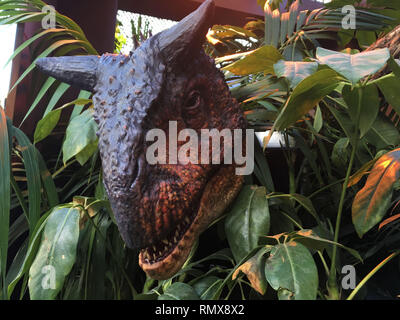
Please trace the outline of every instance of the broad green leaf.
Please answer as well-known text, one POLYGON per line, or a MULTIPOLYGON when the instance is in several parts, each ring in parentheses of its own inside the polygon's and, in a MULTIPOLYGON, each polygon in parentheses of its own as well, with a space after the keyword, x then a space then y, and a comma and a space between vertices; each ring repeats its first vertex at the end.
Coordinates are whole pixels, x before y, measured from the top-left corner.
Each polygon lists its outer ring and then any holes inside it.
POLYGON ((293 199, 297 202, 305 209, 318 221, 319 219, 318 215, 310 199, 304 196, 304 195, 294 193, 289 195, 289 197, 293 199))
POLYGON ((267 45, 253 51, 242 59, 235 62, 223 68, 222 70, 226 70, 231 72, 237 75, 246 75, 261 72, 274 74, 273 66, 276 62, 282 59, 282 57, 278 50, 274 46, 267 45))
MULTIPOLYGON (((301 244, 294 241, 288 241, 290 242, 283 243, 273 246, 265 265, 265 275, 268 282, 274 290, 284 289, 290 291, 290 298, 293 300, 315 300, 317 295, 318 285, 318 272, 312 256, 308 249, 301 244)), ((278 294, 278 296, 281 300, 284 297, 278 294)))
MULTIPOLYGON (((360 90, 362 90, 362 97, 360 119, 359 125, 360 135, 361 139, 370 129, 372 125, 375 121, 379 111, 380 104, 380 100, 378 90, 374 84, 370 84, 360 90)), ((357 112, 359 101, 360 92, 358 88, 352 89, 350 85, 345 85, 342 91, 343 97, 348 107, 348 112, 353 122, 356 123, 357 119, 357 112)))
POLYGON ((375 81, 376 85, 378 85, 379 88, 383 94, 386 100, 396 112, 398 114, 400 114, 400 79, 393 74, 389 74, 389 75, 384 76, 375 81))
POLYGON ((352 207, 352 219, 356 230, 359 236, 361 237, 374 226, 381 221, 389 208, 391 201, 394 184, 400 179, 400 149, 397 149, 384 155, 376 162, 369 175, 364 187, 356 194, 352 207))
POLYGON ((98 147, 98 141, 96 140, 89 144, 81 151, 75 156, 78 162, 83 166, 96 151, 98 147))
POLYGON ((176 282, 169 286, 164 293, 158 297, 158 300, 199 300, 199 297, 194 289, 194 288, 187 284, 179 282, 176 282))
MULTIPOLYGON (((392 57, 391 57, 388 62, 388 65, 393 72, 397 78, 400 78, 400 61, 399 59, 395 59, 392 57)), ((379 82, 379 79, 378 80, 379 82)))
POLYGON ((264 247, 256 254, 239 267, 235 271, 232 276, 233 280, 237 278, 239 272, 245 273, 250 282, 253 289, 260 293, 261 295, 265 294, 267 288, 267 284, 264 271, 265 261, 265 255, 266 251, 264 247))
MULTIPOLYGON (((382 150, 400 144, 400 135, 399 131, 392 122, 385 117, 380 115, 378 115, 370 130, 366 134, 362 140, 374 146, 378 150, 382 150)), ((328 105, 329 109, 336 119, 345 133, 347 137, 351 137, 354 131, 354 125, 347 113, 342 112, 335 108, 328 105)), ((336 98, 335 101, 339 101, 336 98)))
POLYGON ((378 150, 387 149, 385 148, 396 146, 400 144, 400 133, 393 123, 384 116, 378 115, 374 123, 370 129, 365 136, 366 141, 371 144, 375 146, 378 150))
MULTIPOLYGON (((81 113, 84 107, 84 105, 76 104, 74 107, 70 117, 70 121, 81 113)), ((78 97, 78 100, 85 99, 89 100, 89 99, 92 94, 92 92, 81 90, 78 97)), ((90 104, 93 104, 91 100, 90 104)))
POLYGON ((62 288, 65 278, 71 270, 75 262, 77 245, 79 236, 79 219, 80 213, 77 208, 69 207, 71 208, 58 208, 54 209, 48 218, 43 234, 39 250, 29 272, 29 279, 28 283, 31 300, 50 300, 54 299, 62 288))
POLYGON ((361 49, 362 48, 366 48, 368 47, 376 41, 376 36, 375 31, 358 30, 357 32, 356 30, 356 38, 361 49))
POLYGON ((4 299, 7 296, 6 291, 6 285, 5 285, 7 261, 8 245, 9 224, 10 214, 10 196, 11 192, 10 187, 11 161, 10 163, 10 146, 8 129, 6 117, 2 107, 0 105, 0 178, 0 250, 0 265, 1 281, 3 290, 2 295, 4 299))
POLYGON ((83 106, 92 102, 92 100, 88 99, 84 99, 77 97, 79 98, 69 103, 65 104, 57 109, 53 110, 49 110, 49 112, 45 112, 44 116, 38 123, 35 130, 34 137, 34 144, 46 138, 54 129, 58 123, 63 109, 75 104, 75 109, 78 105, 83 106))
POLYGON ((322 109, 318 106, 317 106, 315 115, 314 120, 313 126, 316 132, 319 133, 323 126, 323 116, 321 110, 322 109))
POLYGON ((272 176, 268 162, 264 153, 261 147, 258 143, 255 144, 254 161, 255 159, 254 173, 259 181, 261 182, 261 184, 267 188, 267 192, 272 192, 276 189, 275 188, 272 176))
POLYGON ((296 45, 297 44, 292 44, 285 46, 285 47, 282 53, 282 55, 285 60, 292 61, 297 61, 302 62, 305 57, 303 53, 296 45))
POLYGON ((322 63, 327 65, 349 80, 352 84, 356 84, 360 80, 366 76, 372 75, 385 66, 386 63, 390 57, 390 51, 386 48, 363 52, 352 55, 334 51, 318 47, 316 53, 317 59, 322 63))
POLYGON ((310 249, 315 249, 321 251, 321 252, 326 249, 330 247, 335 245, 347 251, 357 259, 362 262, 363 260, 360 255, 356 250, 349 248, 339 243, 335 242, 331 240, 322 238, 311 229, 303 229, 298 231, 297 231, 290 234, 290 240, 292 240, 302 244, 310 249))
POLYGON ((39 120, 34 133, 34 142, 35 144, 46 138, 54 129, 58 123, 61 115, 61 109, 57 109, 49 112, 43 119, 39 120))
POLYGON ((254 123, 255 122, 266 122, 270 121, 271 122, 276 119, 277 113, 276 111, 269 111, 263 108, 257 108, 245 112, 245 116, 247 121, 254 123))
POLYGON ((236 200, 231 211, 225 220, 225 230, 229 244, 236 261, 237 263, 258 245, 259 236, 268 235, 270 224, 270 218, 268 202, 266 198, 266 191, 265 187, 249 186, 244 186, 236 200))
POLYGON ((296 147, 302 152, 309 164, 314 173, 316 178, 321 186, 325 183, 324 182, 321 174, 320 169, 317 163, 317 157, 315 153, 310 147, 308 143, 300 133, 299 133, 295 130, 292 131, 292 132, 296 147))
POLYGON ((65 140, 63 144, 63 162, 66 163, 70 159, 78 154, 82 151, 88 146, 96 142, 97 140, 96 132, 97 126, 94 120, 92 115, 94 110, 88 109, 78 116, 72 119, 66 130, 66 136, 65 140))
POLYGON ((273 66, 275 73, 277 77, 284 77, 288 79, 290 83, 290 87, 293 88, 297 86, 300 82, 309 76, 317 71, 318 67, 318 63, 314 62, 297 62, 280 60, 273 66))
POLYGON ((341 79, 334 70, 325 69, 316 72, 299 83, 293 91, 287 103, 283 108, 275 122, 275 126, 277 130, 283 130, 302 118, 309 111, 317 105, 323 98, 334 90, 338 86, 341 79))
POLYGON ((210 300, 215 294, 219 286, 222 282, 223 281, 222 279, 215 276, 207 276, 203 278, 202 278, 194 283, 192 286, 195 291, 202 301, 203 300, 210 300))
POLYGON ((331 158, 333 164, 338 167, 345 167, 348 161, 349 155, 347 148, 349 147, 350 142, 349 138, 340 138, 335 144, 332 151, 331 158))

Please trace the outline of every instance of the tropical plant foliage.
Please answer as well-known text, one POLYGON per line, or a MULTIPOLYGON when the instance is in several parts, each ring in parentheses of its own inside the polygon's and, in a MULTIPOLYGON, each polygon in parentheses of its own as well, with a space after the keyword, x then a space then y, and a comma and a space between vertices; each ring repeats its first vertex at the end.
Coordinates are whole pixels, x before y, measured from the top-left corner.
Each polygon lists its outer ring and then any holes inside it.
MULTIPOLYGON (((356 50, 335 51, 323 48, 321 40, 329 38, 341 49, 345 49, 338 23, 343 16, 333 9, 304 12, 298 10, 298 1, 289 1, 289 13, 277 11, 280 1, 258 1, 265 9, 266 21, 252 21, 243 28, 231 26, 214 26, 208 35, 207 52, 215 56, 217 65, 223 70, 232 93, 242 105, 250 127, 260 131, 270 130, 264 141, 264 149, 256 144, 254 175, 247 177, 246 184, 228 212, 208 228, 195 246, 181 271, 169 280, 157 281, 147 278, 138 267, 137 252, 126 249, 121 239, 103 187, 90 94, 82 91, 73 102, 59 106, 59 101, 69 86, 47 78, 27 112, 26 119, 47 92, 51 97, 42 119, 38 122, 32 143, 25 134, 10 122, 0 107, 0 263, 1 298, 62 299, 225 299, 334 299, 362 297, 360 289, 379 268, 399 254, 400 239, 396 232, 400 221, 397 206, 399 200, 400 134, 396 126, 381 114, 380 109, 390 103, 397 112, 400 93, 396 85, 400 80, 399 65, 386 49, 363 52, 361 44, 356 50), (367 263, 369 273, 351 293, 340 290, 338 273, 344 265, 362 266, 381 252, 391 254, 376 268, 367 263), (288 164, 281 164, 280 171, 288 171, 287 188, 282 188, 271 172, 268 141, 273 131, 279 131, 285 139, 281 150, 288 164), (59 159, 44 159, 36 147, 54 134, 63 110, 73 108, 59 151, 59 159), (374 79, 374 73, 388 66, 391 73, 374 79), (57 276, 51 281, 53 267, 57 276), (213 246, 206 245, 210 238, 213 246)), ((21 45, 13 56, 30 46, 38 56, 95 53, 80 28, 68 18, 57 13, 57 28, 43 31, 21 45)), ((39 21, 44 1, 0 1, 0 24, 39 21)), ((384 12, 365 7, 358 17, 362 27, 376 35, 389 29, 395 16, 389 4, 384 12)), ((372 5, 383 6, 382 1, 369 1, 372 5)), ((34 60, 25 75, 34 69, 34 60)), ((332 5, 350 1, 332 1, 332 5)))

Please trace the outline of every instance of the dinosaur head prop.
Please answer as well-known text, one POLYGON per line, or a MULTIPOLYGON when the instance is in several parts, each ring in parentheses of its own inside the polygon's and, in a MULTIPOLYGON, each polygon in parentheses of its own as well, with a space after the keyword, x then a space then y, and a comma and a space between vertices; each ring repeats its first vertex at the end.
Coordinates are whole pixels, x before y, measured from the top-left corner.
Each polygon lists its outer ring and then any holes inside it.
MULTIPOLYGON (((39 59, 36 64, 43 72, 69 84, 93 92, 94 116, 98 125, 99 149, 102 162, 104 184, 122 237, 128 247, 140 249, 139 264, 148 275, 156 279, 167 279, 179 271, 189 254, 194 242, 201 232, 226 209, 241 188, 243 178, 235 173, 236 164, 205 164, 169 162, 150 164, 146 156, 152 144, 145 138, 152 129, 163 130, 168 138, 171 134, 171 123, 175 123, 178 131, 188 128, 200 135, 201 129, 245 129, 245 122, 238 104, 231 96, 222 73, 216 68, 213 60, 204 53, 202 46, 212 18, 214 7, 213 0, 207 0, 195 11, 173 27, 150 38, 128 56, 120 55, 57 57, 39 59)), ((163 143, 168 156, 171 149, 170 141, 163 143)), ((181 150, 186 141, 177 141, 176 150, 181 150)))

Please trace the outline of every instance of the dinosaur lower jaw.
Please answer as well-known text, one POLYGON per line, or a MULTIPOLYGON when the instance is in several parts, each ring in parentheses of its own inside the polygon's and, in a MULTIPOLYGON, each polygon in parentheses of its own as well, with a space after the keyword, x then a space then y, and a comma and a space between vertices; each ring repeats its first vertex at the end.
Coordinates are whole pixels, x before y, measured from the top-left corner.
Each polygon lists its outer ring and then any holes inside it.
POLYGON ((240 190, 243 182, 243 176, 236 176, 234 166, 224 166, 219 170, 207 184, 201 197, 198 211, 187 217, 177 226, 173 235, 157 244, 154 247, 142 249, 139 255, 139 264, 149 277, 160 280, 167 279, 171 277, 179 271, 185 262, 195 241, 198 237, 209 225, 212 222, 221 215, 236 196, 240 190))

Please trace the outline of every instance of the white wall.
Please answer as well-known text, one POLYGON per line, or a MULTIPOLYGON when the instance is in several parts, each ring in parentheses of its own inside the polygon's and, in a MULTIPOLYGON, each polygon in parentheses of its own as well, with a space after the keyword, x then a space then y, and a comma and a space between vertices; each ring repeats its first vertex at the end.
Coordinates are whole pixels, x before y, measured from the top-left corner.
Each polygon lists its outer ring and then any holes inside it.
POLYGON ((7 95, 9 88, 10 79, 11 73, 11 61, 5 68, 5 64, 14 51, 15 38, 16 30, 16 25, 5 25, 0 27, 0 47, 1 45, 0 52, 0 104, 3 108, 5 104, 5 99, 7 95))

